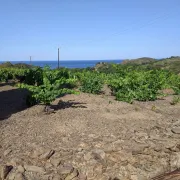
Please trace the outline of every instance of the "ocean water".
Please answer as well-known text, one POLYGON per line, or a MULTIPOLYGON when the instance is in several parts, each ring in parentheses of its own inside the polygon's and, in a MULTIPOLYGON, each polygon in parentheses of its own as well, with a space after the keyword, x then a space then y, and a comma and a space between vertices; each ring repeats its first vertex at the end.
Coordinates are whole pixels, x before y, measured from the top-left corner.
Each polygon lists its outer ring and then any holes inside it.
MULTIPOLYGON (((66 60, 61 60, 60 63, 60 67, 71 68, 81 68, 94 67, 98 62, 115 63, 120 63, 123 61, 121 60, 70 60, 64 61, 66 60)), ((50 66, 51 69, 57 68, 58 66, 58 62, 53 60, 51 61, 31 61, 31 64, 37 66, 43 67, 47 65, 50 66)), ((19 63, 23 63, 30 64, 30 61, 9 61, 13 64, 19 63)), ((0 61, 0 64, 4 62, 2 61, 0 61)))

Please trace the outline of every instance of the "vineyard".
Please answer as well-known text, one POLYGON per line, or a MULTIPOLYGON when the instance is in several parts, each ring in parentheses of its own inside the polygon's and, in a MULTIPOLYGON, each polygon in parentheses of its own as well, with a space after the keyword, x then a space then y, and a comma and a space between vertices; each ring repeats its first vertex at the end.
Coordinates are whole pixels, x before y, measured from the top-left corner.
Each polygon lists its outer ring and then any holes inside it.
POLYGON ((166 89, 173 89, 175 95, 177 95, 177 99, 180 92, 180 76, 166 70, 160 70, 154 69, 152 70, 136 68, 132 66, 123 66, 123 67, 113 64, 110 70, 108 69, 93 70, 89 69, 79 70, 72 70, 63 68, 59 69, 52 70, 48 67, 42 68, 35 67, 37 68, 0 68, 0 82, 7 82, 10 80, 17 82, 16 85, 20 88, 28 89, 29 93, 27 97, 27 104, 30 106, 38 103, 42 103, 48 105, 58 97, 60 97, 66 94, 73 93, 77 94, 81 92, 96 94, 102 94, 102 89, 105 84, 110 88, 113 96, 115 96, 116 100, 131 103, 135 100, 140 101, 153 101, 161 97, 166 96, 166 94, 163 94, 161 90, 166 89))
MULTIPOLYGON (((1 141, 0 154, 2 154, 0 159, 3 165, 12 165, 13 169, 8 174, 7 179, 21 179, 18 177, 23 177, 28 180, 33 179, 45 180, 50 179, 78 179, 90 179, 94 180, 101 179, 108 180, 123 179, 136 180, 134 179, 150 180, 156 177, 170 177, 171 180, 179 179, 180 125, 180 78, 179 74, 168 70, 147 68, 131 65, 125 65, 105 64, 100 67, 81 69, 68 69, 64 68, 56 69, 32 67, 28 68, 6 67, 0 68, 0 123, 1 129, 0 133, 1 141), (24 168, 24 172, 18 173, 18 167, 24 168), (163 176, 166 171, 168 173, 163 176), (15 178, 11 178, 14 174, 15 178)), ((160 178, 164 180, 168 178, 160 178)))

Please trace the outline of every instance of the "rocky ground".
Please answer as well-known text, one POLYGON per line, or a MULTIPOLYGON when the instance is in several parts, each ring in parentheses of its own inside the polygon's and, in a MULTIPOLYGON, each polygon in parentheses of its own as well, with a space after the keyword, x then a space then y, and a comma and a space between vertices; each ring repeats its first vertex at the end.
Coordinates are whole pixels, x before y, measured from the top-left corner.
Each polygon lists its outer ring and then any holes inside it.
POLYGON ((79 95, 68 95, 55 101, 52 106, 56 112, 47 115, 41 111, 45 108, 41 105, 34 106, 30 108, 26 108, 25 103, 25 98, 26 92, 18 90, 9 85, 8 86, 2 85, 0 89, 0 179, 17 180, 118 180, 148 180, 154 178, 154 180, 180 180, 180 104, 175 105, 171 105, 172 95, 153 102, 136 102, 132 105, 127 103, 115 101, 112 96, 102 95, 81 94, 79 95))

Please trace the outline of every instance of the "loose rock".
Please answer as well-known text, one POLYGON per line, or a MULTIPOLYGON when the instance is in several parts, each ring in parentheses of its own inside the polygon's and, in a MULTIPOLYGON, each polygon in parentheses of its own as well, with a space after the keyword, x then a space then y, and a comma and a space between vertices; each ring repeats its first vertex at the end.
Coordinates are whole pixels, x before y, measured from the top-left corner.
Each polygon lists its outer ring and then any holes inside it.
POLYGON ((66 166, 61 166, 59 169, 59 173, 62 174, 68 174, 73 173, 71 172, 75 169, 70 165, 64 165, 66 166))
POLYGON ((81 173, 80 172, 78 176, 79 180, 87 180, 87 176, 81 173))
POLYGON ((52 180, 61 180, 61 178, 59 174, 55 174, 57 175, 54 175, 52 180))
POLYGON ((22 173, 17 173, 15 176, 14 180, 25 180, 25 178, 22 173))
POLYGON ((6 179, 6 178, 10 172, 13 168, 13 166, 9 166, 5 165, 3 166, 0 167, 1 172, 0 170, 0 176, 2 180, 6 179))
POLYGON ((46 160, 50 158, 55 152, 54 150, 50 150, 40 156, 40 159, 45 159, 46 160))
POLYGON ((100 164, 96 164, 94 168, 94 173, 99 175, 100 174, 104 173, 103 172, 103 166, 100 164))
POLYGON ((4 156, 5 156, 9 155, 12 151, 12 149, 8 149, 4 151, 4 156))
POLYGON ((174 129, 173 127, 171 131, 176 134, 180 134, 180 127, 174 127, 174 129))
POLYGON ((144 150, 147 146, 146 145, 142 146, 144 145, 140 146, 135 146, 132 151, 132 155, 144 154, 143 153, 144 150))
POLYGON ((49 162, 46 162, 45 167, 47 169, 51 168, 52 166, 53 165, 49 162))
POLYGON ((180 152, 176 153, 173 153, 170 158, 171 158, 170 163, 172 171, 173 170, 180 168, 180 152))
POLYGON ((92 154, 93 153, 89 152, 85 154, 84 157, 85 160, 88 161, 92 158, 92 154))
POLYGON ((20 173, 24 173, 25 170, 23 166, 22 167, 21 165, 17 167, 17 171, 20 173))
POLYGON ((51 161, 50 161, 53 166, 58 167, 60 165, 61 161, 60 159, 51 159, 51 161))
POLYGON ((65 180, 73 180, 71 179, 75 180, 73 179, 78 176, 78 172, 75 168, 72 173, 65 178, 65 180))
POLYGON ((24 167, 26 171, 33 172, 41 173, 45 173, 45 169, 41 167, 36 166, 32 166, 26 165, 24 167))
POLYGON ((95 159, 100 159, 100 160, 104 159, 106 155, 104 151, 99 149, 96 149, 92 151, 92 155, 93 154, 95 159))
POLYGON ((8 180, 14 180, 14 179, 16 175, 16 173, 14 171, 13 173, 11 172, 8 176, 8 180))
POLYGON ((11 166, 16 166, 22 164, 23 164, 21 159, 14 157, 16 158, 12 158, 10 162, 7 164, 13 165, 11 166))

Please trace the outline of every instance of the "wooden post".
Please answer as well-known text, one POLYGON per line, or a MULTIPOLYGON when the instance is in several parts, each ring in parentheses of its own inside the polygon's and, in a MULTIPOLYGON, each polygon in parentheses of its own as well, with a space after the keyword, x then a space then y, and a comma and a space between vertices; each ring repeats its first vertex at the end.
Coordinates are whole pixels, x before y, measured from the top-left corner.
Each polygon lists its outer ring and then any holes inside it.
POLYGON ((58 49, 58 70, 59 68, 59 47, 58 49))

